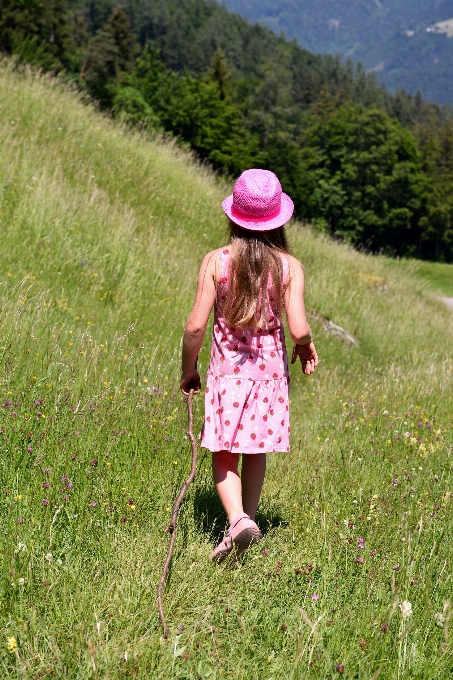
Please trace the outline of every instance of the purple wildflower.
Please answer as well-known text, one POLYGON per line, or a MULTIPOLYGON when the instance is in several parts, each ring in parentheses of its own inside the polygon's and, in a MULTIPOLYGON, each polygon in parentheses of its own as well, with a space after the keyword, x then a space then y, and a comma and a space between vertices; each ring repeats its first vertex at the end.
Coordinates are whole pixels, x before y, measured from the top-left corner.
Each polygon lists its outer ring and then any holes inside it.
POLYGON ((319 595, 315 593, 314 592, 311 596, 311 599, 314 601, 318 601, 319 599, 319 595))
POLYGON ((42 499, 42 505, 45 506, 49 505, 49 500, 47 498, 43 498, 45 499, 42 499))

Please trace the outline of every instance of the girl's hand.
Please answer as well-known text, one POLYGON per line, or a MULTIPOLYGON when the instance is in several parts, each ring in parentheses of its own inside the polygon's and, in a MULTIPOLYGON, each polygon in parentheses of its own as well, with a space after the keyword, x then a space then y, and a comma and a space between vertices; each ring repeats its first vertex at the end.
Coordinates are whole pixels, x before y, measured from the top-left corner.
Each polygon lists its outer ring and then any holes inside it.
POLYGON ((293 349, 291 364, 294 364, 299 356, 301 361, 303 373, 307 375, 312 374, 318 365, 318 356, 313 342, 302 345, 295 345, 293 349))
POLYGON ((198 371, 194 369, 182 375, 180 383, 180 388, 182 392, 187 397, 191 389, 194 389, 194 394, 198 393, 201 387, 201 382, 200 377, 198 371))

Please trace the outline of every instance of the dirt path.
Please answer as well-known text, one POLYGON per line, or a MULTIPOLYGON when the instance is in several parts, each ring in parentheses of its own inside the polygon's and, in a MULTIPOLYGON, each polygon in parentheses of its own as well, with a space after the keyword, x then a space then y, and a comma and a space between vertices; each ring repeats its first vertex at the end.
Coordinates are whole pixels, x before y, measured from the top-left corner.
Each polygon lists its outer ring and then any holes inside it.
POLYGON ((453 297, 443 297, 441 298, 449 308, 453 311, 453 297))

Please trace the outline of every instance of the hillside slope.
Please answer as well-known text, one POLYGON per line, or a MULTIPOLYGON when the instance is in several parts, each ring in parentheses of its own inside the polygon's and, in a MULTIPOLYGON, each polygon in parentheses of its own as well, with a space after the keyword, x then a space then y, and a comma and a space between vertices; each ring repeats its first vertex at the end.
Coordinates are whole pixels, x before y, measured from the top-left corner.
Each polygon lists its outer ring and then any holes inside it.
MULTIPOLYGON (((414 266, 363 255, 292 223, 288 230, 292 246, 307 270, 307 297, 321 363, 313 379, 305 379, 296 365, 292 371, 292 452, 286 456, 271 456, 259 518, 265 537, 236 570, 215 569, 207 559, 226 522, 212 488, 207 452, 201 452, 196 481, 183 507, 175 557, 164 602, 172 631, 168 642, 162 639, 156 609, 156 589, 169 537, 163 532, 175 494, 189 467, 185 409, 177 388, 180 338, 193 295, 198 265, 206 251, 225 244, 225 220, 219 203, 230 187, 169 142, 126 131, 82 102, 79 96, 50 78, 18 73, 5 60, 0 67, 0 304, 1 366, 0 511, 2 555, 0 624, 8 643, 0 651, 3 677, 64 678, 250 678, 329 677, 342 665, 353 676, 370 677, 380 669, 384 678, 404 671, 418 678, 441 677, 451 665, 451 651, 439 652, 442 631, 433 622, 450 593, 452 523, 448 507, 451 492, 453 362, 452 358, 453 316, 435 300, 414 266), (324 330, 328 317, 354 335, 360 344, 356 349, 324 330), (408 629, 398 606, 400 600, 412 600, 415 626, 408 629), (399 640, 404 630, 417 655, 404 655, 399 640), (315 638, 305 621, 319 619, 315 638)), ((201 371, 206 370, 209 338, 200 354, 201 371)), ((202 398, 196 397, 197 428, 202 421, 202 398)))
POLYGON ((415 3, 410 0, 399 0, 392 2, 377 0, 356 0, 346 3, 339 0, 322 0, 314 4, 303 0, 245 0, 226 0, 227 7, 254 22, 264 23, 278 34, 283 30, 288 38, 296 38, 301 46, 315 53, 339 54, 344 58, 362 61, 366 69, 376 69, 380 80, 392 90, 401 86, 414 95, 419 88, 425 98, 453 104, 453 90, 450 84, 450 75, 453 64, 453 41, 449 33, 440 33, 433 29, 434 24, 453 18, 453 4, 448 0, 424 1, 415 3))

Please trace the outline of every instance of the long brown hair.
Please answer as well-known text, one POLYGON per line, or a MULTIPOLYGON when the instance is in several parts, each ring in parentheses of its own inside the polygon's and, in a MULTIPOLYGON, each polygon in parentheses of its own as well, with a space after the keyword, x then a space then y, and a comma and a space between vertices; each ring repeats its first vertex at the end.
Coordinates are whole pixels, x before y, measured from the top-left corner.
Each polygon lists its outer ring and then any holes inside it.
POLYGON ((268 282, 270 276, 273 283, 274 294, 274 308, 280 315, 283 305, 283 267, 281 254, 289 254, 289 247, 285 231, 283 227, 267 231, 254 231, 241 228, 229 220, 230 241, 231 245, 229 279, 228 291, 224 308, 224 317, 230 327, 257 327, 262 323, 261 310, 265 310, 266 295, 268 282))

